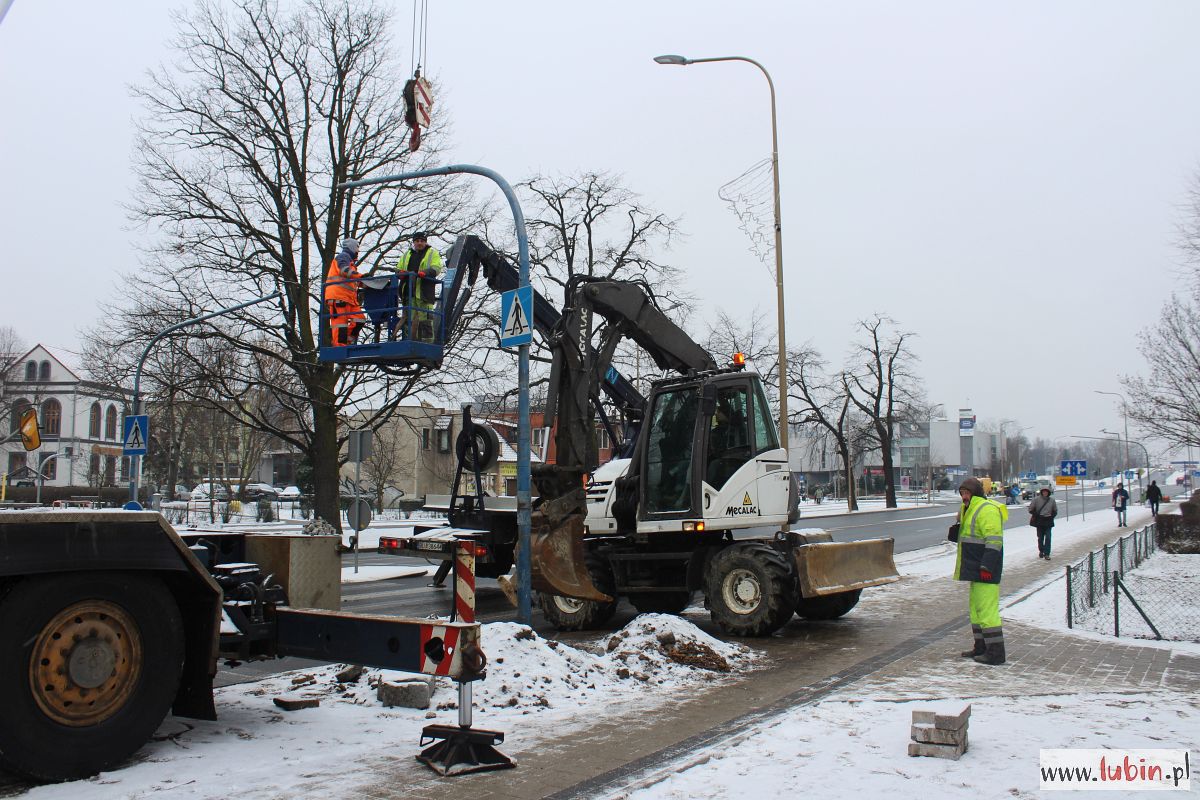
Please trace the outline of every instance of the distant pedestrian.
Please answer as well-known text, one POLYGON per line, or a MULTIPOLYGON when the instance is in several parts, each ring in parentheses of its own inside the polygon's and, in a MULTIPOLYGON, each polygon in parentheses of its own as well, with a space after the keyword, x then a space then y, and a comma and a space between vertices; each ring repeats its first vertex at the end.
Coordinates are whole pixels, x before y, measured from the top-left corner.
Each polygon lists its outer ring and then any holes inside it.
POLYGON ((1049 488, 1043 487, 1030 503, 1028 510, 1031 516, 1030 523, 1036 528, 1039 557, 1050 561, 1051 545, 1051 533, 1057 513, 1056 501, 1052 496, 1049 488))
POLYGON ((1003 526, 1008 517, 1007 506, 986 498, 982 482, 970 476, 958 488, 963 503, 959 510, 957 524, 951 528, 951 536, 958 543, 954 579, 970 582, 969 609, 974 641, 973 649, 960 653, 964 657, 971 657, 980 664, 997 665, 1005 663, 1006 657, 999 606, 999 588, 1003 563, 1003 526))
POLYGON ((824 494, 823 490, 819 486, 815 490, 814 496, 816 504, 821 504, 824 494))
POLYGON ((1147 491, 1147 499, 1153 515, 1157 518, 1160 503, 1162 498, 1162 491, 1157 485, 1156 481, 1152 481, 1147 491))
POLYGON ((1127 522, 1126 511, 1130 496, 1127 490, 1124 489, 1123 482, 1119 482, 1112 493, 1112 505, 1117 514, 1118 518, 1119 527, 1127 527, 1127 522))

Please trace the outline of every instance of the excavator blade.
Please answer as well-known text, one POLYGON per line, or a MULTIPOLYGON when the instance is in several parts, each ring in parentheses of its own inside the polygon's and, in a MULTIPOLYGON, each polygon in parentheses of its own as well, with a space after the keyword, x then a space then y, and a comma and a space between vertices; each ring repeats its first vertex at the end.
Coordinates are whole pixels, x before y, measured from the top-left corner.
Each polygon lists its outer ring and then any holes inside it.
POLYGON ((534 513, 531 538, 532 587, 540 591, 577 599, 601 602, 612 602, 613 598, 599 591, 592 582, 585 558, 583 542, 584 528, 583 515, 572 513, 555 526, 545 516, 534 513))
POLYGON ((884 538, 849 542, 823 542, 804 545, 793 549, 802 597, 811 597, 839 593, 899 581, 899 576, 893 558, 893 538, 884 538))

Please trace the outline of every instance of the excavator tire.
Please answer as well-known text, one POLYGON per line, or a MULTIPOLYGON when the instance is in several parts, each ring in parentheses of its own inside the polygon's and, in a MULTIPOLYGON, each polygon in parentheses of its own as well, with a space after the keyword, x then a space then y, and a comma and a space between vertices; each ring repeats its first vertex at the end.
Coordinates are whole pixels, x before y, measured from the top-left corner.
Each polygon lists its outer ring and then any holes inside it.
POLYGON ((35 779, 56 781, 82 779, 119 765, 143 746, 170 710, 179 683, 184 657, 183 621, 173 596, 156 576, 114 571, 47 575, 18 581, 0 603, 0 704, 6 719, 0 727, 0 767, 35 779))
POLYGON ((615 581, 611 569, 606 560, 595 553, 589 552, 584 555, 584 562, 592 583, 600 592, 614 597, 612 601, 605 602, 570 598, 542 591, 538 593, 539 605, 546 619, 560 631, 574 631, 600 628, 610 621, 616 611, 618 602, 615 598, 615 581))
POLYGON ((859 601, 862 589, 827 595, 800 599, 795 612, 797 616, 811 620, 833 620, 843 616, 855 607, 859 601))
POLYGON ((639 613, 652 613, 679 614, 690 605, 692 598, 692 592, 684 591, 676 592, 646 592, 638 593, 630 592, 627 597, 629 601, 639 613))
POLYGON ((708 566, 706 590, 712 620, 726 633, 733 636, 758 637, 768 636, 786 624, 795 610, 797 596, 796 581, 785 556, 770 546, 755 542, 745 542, 731 545, 716 553, 708 566))

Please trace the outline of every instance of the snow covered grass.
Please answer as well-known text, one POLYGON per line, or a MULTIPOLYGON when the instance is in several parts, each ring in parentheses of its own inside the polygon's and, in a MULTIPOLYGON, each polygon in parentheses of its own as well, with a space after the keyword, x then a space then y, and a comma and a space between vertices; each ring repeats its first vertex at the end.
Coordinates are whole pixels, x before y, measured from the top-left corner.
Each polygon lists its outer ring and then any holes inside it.
POLYGON ((828 798, 920 797, 924 800, 970 797, 1033 797, 1039 791, 1039 748, 1193 748, 1200 734, 1200 699, 1167 693, 1126 694, 1102 693, 1029 697, 977 697, 896 702, 850 700, 852 689, 838 697, 796 711, 785 718, 671 766, 682 771, 650 787, 623 796, 631 800, 711 798, 793 797, 800 786, 806 796, 828 798), (958 761, 907 756, 912 710, 961 708, 969 703, 973 706, 969 726, 969 751, 958 761))
MULTIPOLYGON (((414 680, 419 675, 368 669, 355 683, 337 683, 338 665, 287 673, 252 683, 217 690, 218 721, 209 722, 170 717, 129 765, 86 781, 34 788, 26 796, 39 800, 98 799, 143 797, 170 789, 170 798, 304 797, 315 784, 334 796, 355 796, 354 785, 375 779, 370 771, 347 768, 360 760, 388 755, 406 758, 415 772, 423 770, 414 760, 422 727, 432 722, 457 723, 457 692, 454 683, 440 678, 430 711, 383 707, 375 697, 380 680, 414 680), (272 703, 279 696, 320 699, 320 707, 285 713, 272 703)), ((644 615, 596 643, 597 653, 542 638, 529 628, 511 622, 483 625, 483 644, 489 658, 487 678, 473 685, 476 726, 506 730, 505 752, 514 753, 570 729, 584 727, 605 714, 652 709, 692 686, 719 683, 758 665, 762 655, 746 647, 717 640, 677 616, 644 615)))

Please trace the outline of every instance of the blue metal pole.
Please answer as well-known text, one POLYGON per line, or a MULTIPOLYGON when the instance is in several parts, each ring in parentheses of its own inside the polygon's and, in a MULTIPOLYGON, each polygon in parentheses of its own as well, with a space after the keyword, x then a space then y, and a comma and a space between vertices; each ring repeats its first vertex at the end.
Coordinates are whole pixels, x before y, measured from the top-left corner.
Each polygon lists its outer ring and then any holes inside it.
MULTIPOLYGON (((140 391, 140 380, 145 360, 153 346, 164 337, 180 329, 263 302, 281 297, 282 292, 276 292, 250 301, 187 320, 165 329, 150 340, 140 357, 135 372, 133 394, 132 415, 137 416, 141 412, 140 391)), ((140 456, 130 456, 130 502, 136 502, 140 477, 140 456)))
MULTIPOLYGON (((518 621, 526 625, 531 625, 531 481, 529 371, 530 345, 520 345, 519 350, 519 369, 517 518, 518 522, 518 621)), ((520 284, 522 288, 529 285, 529 262, 528 241, 524 216, 518 199, 510 184, 494 170, 474 165, 450 165, 442 167, 341 183, 336 186, 341 189, 426 177, 456 174, 474 174, 488 178, 497 184, 509 202, 517 235, 520 284)))

